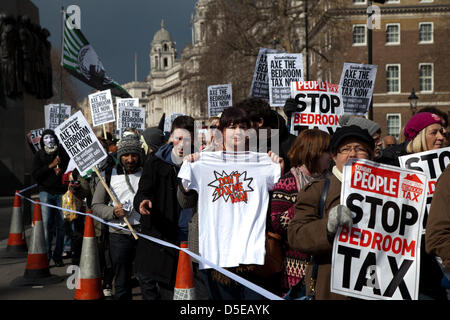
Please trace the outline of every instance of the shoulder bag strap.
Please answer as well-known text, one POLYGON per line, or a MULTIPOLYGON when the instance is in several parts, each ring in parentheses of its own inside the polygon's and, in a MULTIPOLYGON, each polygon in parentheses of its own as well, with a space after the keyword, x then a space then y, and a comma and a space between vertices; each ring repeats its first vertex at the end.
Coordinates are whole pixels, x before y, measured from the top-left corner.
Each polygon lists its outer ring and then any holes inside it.
POLYGON ((325 180, 325 184, 321 195, 319 207, 319 217, 322 218, 323 218, 323 212, 325 205, 326 200, 329 187, 330 181, 328 177, 326 177, 325 180))
MULTIPOLYGON (((328 177, 326 177, 325 180, 325 184, 321 195, 319 207, 319 217, 322 218, 323 218, 323 211, 325 206, 325 202, 326 200, 329 187, 330 181, 328 177)), ((312 274, 311 278, 315 281, 317 277, 318 271, 318 265, 316 262, 314 265, 312 274)))

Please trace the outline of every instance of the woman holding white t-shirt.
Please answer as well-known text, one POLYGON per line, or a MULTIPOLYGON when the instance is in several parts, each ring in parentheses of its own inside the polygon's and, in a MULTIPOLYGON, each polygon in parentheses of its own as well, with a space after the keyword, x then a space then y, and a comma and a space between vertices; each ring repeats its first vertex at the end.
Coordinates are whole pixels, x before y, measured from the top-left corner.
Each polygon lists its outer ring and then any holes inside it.
MULTIPOLYGON (((267 193, 259 197, 266 200, 268 205, 269 192, 280 177, 284 166, 284 161, 276 154, 269 151, 268 155, 262 156, 262 154, 242 152, 249 150, 249 144, 254 142, 249 141, 250 132, 250 122, 246 112, 242 108, 231 107, 226 109, 221 116, 218 128, 223 137, 224 143, 224 151, 191 154, 184 159, 190 163, 184 163, 180 172, 179 178, 184 178, 183 173, 193 169, 187 169, 195 164, 189 164, 199 159, 217 156, 230 158, 229 163, 233 162, 231 159, 245 162, 245 157, 254 158, 263 157, 271 163, 267 164, 266 171, 274 170, 278 171, 272 178, 266 189, 260 185, 258 189, 253 185, 256 192, 267 193), (237 155, 235 159, 233 155, 237 155)), ((214 269, 204 269, 201 273, 207 285, 210 299, 215 300, 247 300, 264 299, 261 295, 232 280, 214 269)), ((193 193, 183 179, 183 184, 178 191, 178 199, 181 207, 194 207, 205 202, 198 193, 193 193)), ((257 266, 253 264, 240 264, 233 267, 227 267, 227 269, 256 284, 262 286, 267 283, 267 279, 260 278, 252 272, 257 266)), ((199 215, 196 209, 189 228, 189 246, 190 250, 207 258, 198 248, 199 236, 198 221, 199 215)), ((268 207, 259 206, 261 214, 255 213, 260 219, 262 211, 264 224, 268 211, 268 207)), ((227 169, 222 166, 220 161, 217 161, 215 172, 222 172, 227 169)), ((227 230, 208 230, 209 234, 225 234, 227 230)), ((204 190, 206 183, 199 182, 202 186, 197 186, 197 190, 204 190)), ((224 252, 228 249, 224 244, 219 250, 224 252)), ((215 204, 223 199, 214 199, 215 204)), ((200 248, 204 245, 205 241, 201 241, 200 248)), ((255 195, 249 192, 249 198, 255 195)), ((252 256, 253 252, 248 252, 248 256, 252 256)), ((256 180, 261 177, 254 177, 254 184, 256 180)), ((264 248, 264 238, 261 244, 264 248)), ((223 263, 228 266, 223 260, 219 259, 223 263)), ((205 169, 202 175, 206 175, 205 169)), ((226 205, 230 205, 230 200, 226 205)), ((235 210, 230 211, 235 214, 235 210)), ((207 232, 203 230, 203 235, 207 232)), ((265 229, 263 232, 265 238, 265 229)))

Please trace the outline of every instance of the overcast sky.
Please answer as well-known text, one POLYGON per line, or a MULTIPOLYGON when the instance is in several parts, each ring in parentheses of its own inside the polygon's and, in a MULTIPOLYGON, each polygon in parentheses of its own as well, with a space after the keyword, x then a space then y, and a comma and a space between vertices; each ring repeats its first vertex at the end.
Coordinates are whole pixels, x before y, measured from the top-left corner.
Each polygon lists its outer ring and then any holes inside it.
MULTIPOLYGON (((134 80, 134 56, 136 51, 138 58, 138 80, 142 82, 149 73, 150 65, 149 59, 150 45, 154 35, 161 27, 161 20, 164 19, 165 28, 170 32, 176 44, 179 57, 183 48, 191 42, 190 18, 194 11, 195 0, 31 0, 39 9, 39 13, 41 26, 46 28, 51 32, 50 40, 54 48, 61 48, 61 6, 67 7, 72 4, 78 5, 81 10, 81 30, 99 56, 108 75, 120 84, 126 83, 134 80)), ((91 88, 83 84, 75 78, 83 97, 90 93, 91 88)))

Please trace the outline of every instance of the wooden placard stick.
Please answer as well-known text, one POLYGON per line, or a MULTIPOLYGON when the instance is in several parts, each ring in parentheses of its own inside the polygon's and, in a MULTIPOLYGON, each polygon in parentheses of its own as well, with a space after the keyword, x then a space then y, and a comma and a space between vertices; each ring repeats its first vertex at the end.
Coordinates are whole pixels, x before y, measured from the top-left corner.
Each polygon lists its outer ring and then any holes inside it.
POLYGON ((107 140, 107 139, 106 125, 105 124, 101 125, 103 126, 104 139, 107 140))
MULTIPOLYGON (((120 203, 113 193, 111 191, 109 187, 106 183, 98 170, 97 166, 93 166, 94 170, 99 178, 105 189, 113 201, 115 207, 120 205, 120 203)), ((136 240, 138 239, 138 237, 128 220, 124 215, 123 219, 126 224, 136 240)))

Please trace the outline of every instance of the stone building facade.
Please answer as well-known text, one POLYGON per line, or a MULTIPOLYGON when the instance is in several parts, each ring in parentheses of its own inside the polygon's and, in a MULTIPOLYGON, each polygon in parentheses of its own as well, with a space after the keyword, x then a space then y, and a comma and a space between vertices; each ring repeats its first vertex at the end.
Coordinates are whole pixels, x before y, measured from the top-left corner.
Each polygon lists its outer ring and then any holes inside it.
POLYGON ((197 119, 204 119, 207 114, 207 110, 201 109, 196 100, 195 95, 192 91, 192 87, 197 79, 196 72, 198 69, 198 58, 202 53, 204 46, 205 27, 204 22, 205 13, 209 0, 199 0, 195 6, 195 14, 192 18, 192 44, 185 47, 179 57, 176 49, 176 45, 162 20, 161 29, 156 32, 150 44, 150 50, 149 54, 150 64, 149 74, 144 81, 135 81, 121 85, 130 93, 132 97, 140 99, 140 105, 146 109, 147 127, 156 126, 164 113, 167 118, 172 113, 181 113, 192 116, 197 119))

